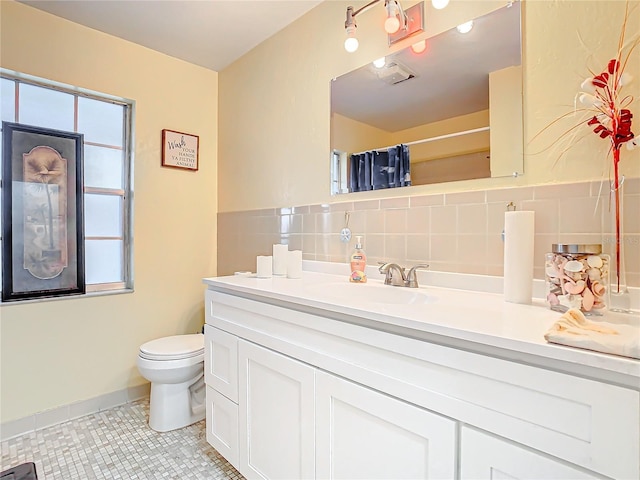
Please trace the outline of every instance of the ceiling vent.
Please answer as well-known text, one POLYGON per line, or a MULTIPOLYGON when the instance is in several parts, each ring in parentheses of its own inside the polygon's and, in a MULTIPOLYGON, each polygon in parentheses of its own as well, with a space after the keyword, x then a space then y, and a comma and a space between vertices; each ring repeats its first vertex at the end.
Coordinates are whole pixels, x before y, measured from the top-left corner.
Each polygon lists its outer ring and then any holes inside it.
POLYGON ((415 77, 416 76, 405 67, 396 63, 392 63, 388 65, 377 71, 378 78, 386 83, 391 85, 400 83, 415 77))

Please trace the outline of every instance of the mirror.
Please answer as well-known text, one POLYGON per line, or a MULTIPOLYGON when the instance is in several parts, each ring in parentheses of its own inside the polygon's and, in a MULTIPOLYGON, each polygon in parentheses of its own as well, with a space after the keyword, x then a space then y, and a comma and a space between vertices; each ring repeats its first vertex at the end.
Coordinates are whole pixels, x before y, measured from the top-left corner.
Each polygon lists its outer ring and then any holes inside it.
MULTIPOLYGON (((523 172, 522 90, 520 2, 515 2, 473 20, 472 30, 464 35, 454 28, 426 40, 426 50, 417 54, 412 46, 387 56, 378 68, 371 63, 331 80, 331 170, 332 194, 363 190, 352 182, 351 155, 369 152, 387 152, 389 148, 403 144, 409 147, 410 175, 411 185, 417 185, 483 178, 518 175, 523 172)), ((368 190, 390 187, 391 183, 381 186, 370 180, 368 190)), ((366 175, 373 175, 373 165, 366 175)))

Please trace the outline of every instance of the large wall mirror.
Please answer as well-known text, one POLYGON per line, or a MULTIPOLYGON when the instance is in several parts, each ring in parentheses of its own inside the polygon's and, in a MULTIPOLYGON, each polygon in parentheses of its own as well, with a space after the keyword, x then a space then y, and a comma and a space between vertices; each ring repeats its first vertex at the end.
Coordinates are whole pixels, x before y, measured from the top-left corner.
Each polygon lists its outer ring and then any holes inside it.
MULTIPOLYGON (((473 20, 473 28, 467 33, 462 33, 456 28, 427 39, 425 51, 418 53, 411 46, 331 80, 331 193, 345 193, 363 190, 356 185, 357 162, 377 152, 401 151, 400 145, 408 146, 411 185, 417 185, 483 178, 509 176, 523 173, 521 2, 514 2, 473 20)), ((366 170, 368 190, 393 187, 392 182, 376 182, 373 167, 366 170)))

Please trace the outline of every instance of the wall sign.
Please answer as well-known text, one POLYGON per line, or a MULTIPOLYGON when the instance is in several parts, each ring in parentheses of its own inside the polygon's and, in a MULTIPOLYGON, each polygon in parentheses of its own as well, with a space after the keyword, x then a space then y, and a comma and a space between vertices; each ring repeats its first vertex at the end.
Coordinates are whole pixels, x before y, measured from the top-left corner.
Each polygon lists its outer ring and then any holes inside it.
POLYGON ((199 142, 199 137, 194 135, 163 129, 162 132, 162 166, 192 170, 198 170, 199 142))

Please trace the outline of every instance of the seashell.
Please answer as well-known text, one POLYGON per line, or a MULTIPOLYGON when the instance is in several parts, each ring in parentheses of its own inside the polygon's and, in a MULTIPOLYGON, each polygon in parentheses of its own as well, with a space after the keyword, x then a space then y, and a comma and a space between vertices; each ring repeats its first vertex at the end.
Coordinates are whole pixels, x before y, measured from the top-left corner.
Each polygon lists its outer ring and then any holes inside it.
POLYGON ((551 278, 556 278, 560 276, 560 274, 558 270, 552 266, 546 266, 545 271, 546 275, 551 278))
POLYGON ((588 288, 586 289, 585 289, 582 295, 583 299, 582 300, 582 306, 583 310, 587 312, 591 310, 594 304, 595 300, 595 298, 592 292, 588 288))
POLYGON ((569 308, 575 308, 579 309, 581 306, 581 297, 572 295, 562 295, 557 297, 560 305, 569 308))
POLYGON ((602 267, 603 263, 602 259, 600 256, 596 255, 590 255, 586 260, 589 267, 598 269, 602 267))
POLYGON ((547 301, 548 301, 550 305, 554 306, 559 304, 558 296, 552 293, 549 293, 547 296, 547 301))
POLYGON ((574 283, 566 283, 565 286, 565 290, 570 294, 578 294, 582 293, 585 289, 586 283, 582 280, 580 280, 574 283))
POLYGON ((597 281, 601 279, 602 277, 602 273, 600 269, 598 268, 591 268, 587 270, 588 279, 589 278, 593 283, 593 281, 597 281))
POLYGON ((583 266, 581 262, 576 260, 571 260, 573 261, 568 261, 564 266, 564 270, 567 272, 575 273, 580 272, 583 270, 583 266))
POLYGON ((592 291, 596 296, 601 297, 606 291, 606 287, 602 284, 598 282, 593 282, 591 288, 592 291))

